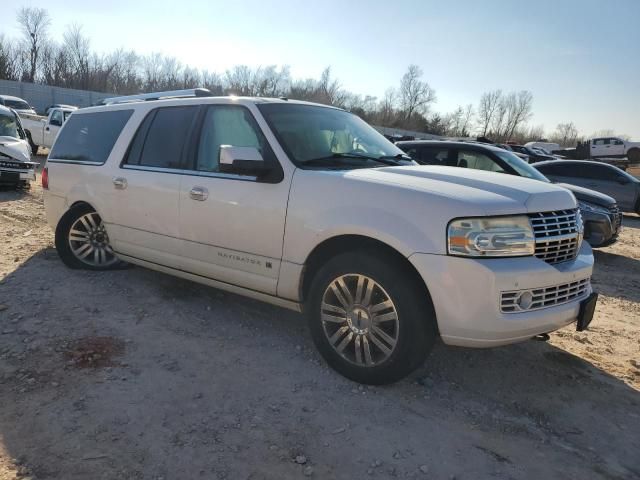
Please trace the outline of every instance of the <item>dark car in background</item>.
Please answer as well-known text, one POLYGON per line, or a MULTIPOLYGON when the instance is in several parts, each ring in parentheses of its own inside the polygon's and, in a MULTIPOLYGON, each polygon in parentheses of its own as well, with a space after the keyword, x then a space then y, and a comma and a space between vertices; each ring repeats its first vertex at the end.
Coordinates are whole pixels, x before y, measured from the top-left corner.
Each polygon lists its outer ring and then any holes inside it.
MULTIPOLYGON (((396 145, 420 164, 450 166, 483 170, 520 176, 546 182, 552 181, 535 168, 511 152, 495 146, 473 142, 449 141, 436 141, 426 140, 422 141, 396 142, 396 145)), ((622 216, 614 198, 607 195, 578 186, 562 183, 561 186, 571 191, 578 201, 585 227, 585 238, 592 247, 604 247, 615 242, 622 227, 622 216)))
POLYGON ((510 144, 511 149, 515 152, 529 156, 529 163, 536 163, 542 161, 555 160, 556 157, 544 153, 537 149, 535 149, 521 145, 510 144))
POLYGON ((555 182, 575 185, 597 191, 610 196, 614 198, 622 211, 640 213, 640 181, 628 173, 612 165, 595 161, 565 160, 556 160, 537 164, 536 168, 547 177, 555 182))

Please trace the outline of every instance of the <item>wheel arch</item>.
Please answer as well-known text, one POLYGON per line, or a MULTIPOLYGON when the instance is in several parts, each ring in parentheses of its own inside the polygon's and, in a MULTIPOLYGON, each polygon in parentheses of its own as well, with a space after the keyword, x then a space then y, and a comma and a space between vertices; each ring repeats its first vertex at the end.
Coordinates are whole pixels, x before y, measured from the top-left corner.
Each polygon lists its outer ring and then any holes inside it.
POLYGON ((77 200, 69 205, 69 206, 60 216, 56 224, 55 230, 56 236, 58 233, 58 231, 60 227, 61 221, 62 218, 69 213, 70 210, 78 206, 86 206, 92 209, 97 212, 97 211, 89 202, 82 200, 77 200))
POLYGON ((385 257, 405 270, 425 293, 432 304, 429 290, 422 277, 411 262, 400 252, 388 244, 374 238, 356 234, 343 234, 326 239, 315 247, 307 257, 300 284, 300 298, 303 303, 308 299, 310 287, 315 275, 323 264, 331 258, 339 254, 351 251, 365 251, 374 253, 385 257))

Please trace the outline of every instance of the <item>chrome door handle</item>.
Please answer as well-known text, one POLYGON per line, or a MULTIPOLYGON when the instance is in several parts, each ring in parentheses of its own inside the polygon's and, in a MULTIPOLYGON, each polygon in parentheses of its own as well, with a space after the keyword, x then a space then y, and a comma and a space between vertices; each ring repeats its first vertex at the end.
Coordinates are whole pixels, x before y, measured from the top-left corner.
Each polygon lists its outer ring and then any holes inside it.
POLYGON ((189 194, 191 199, 199 201, 205 201, 208 197, 209 193, 207 189, 203 187, 195 186, 190 190, 189 194))
POLYGON ((121 177, 114 177, 112 181, 113 181, 113 184, 116 189, 123 190, 127 188, 127 181, 125 178, 121 177))

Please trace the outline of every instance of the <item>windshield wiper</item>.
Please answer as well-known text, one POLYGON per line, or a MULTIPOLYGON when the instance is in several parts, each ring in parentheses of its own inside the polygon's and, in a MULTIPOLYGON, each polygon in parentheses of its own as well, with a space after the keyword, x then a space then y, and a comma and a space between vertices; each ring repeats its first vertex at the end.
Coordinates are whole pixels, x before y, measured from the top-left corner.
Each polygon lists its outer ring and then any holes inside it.
POLYGON ((354 153, 334 153, 331 155, 312 159, 304 162, 305 165, 345 165, 338 160, 343 159, 359 159, 375 161, 387 165, 395 166, 402 165, 401 160, 410 160, 410 158, 406 157, 402 154, 398 154, 394 156, 390 155, 376 156, 354 153))

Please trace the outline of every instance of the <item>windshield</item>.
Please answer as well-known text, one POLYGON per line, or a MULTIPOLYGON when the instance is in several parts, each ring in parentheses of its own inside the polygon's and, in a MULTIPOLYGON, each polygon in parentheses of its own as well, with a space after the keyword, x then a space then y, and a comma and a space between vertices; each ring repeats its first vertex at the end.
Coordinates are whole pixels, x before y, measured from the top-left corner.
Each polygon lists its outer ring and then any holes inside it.
POLYGON ((29 104, 27 102, 18 100, 13 100, 5 99, 4 102, 5 106, 11 108, 21 110, 30 110, 31 108, 29 104))
POLYGON ((375 159, 386 160, 398 158, 401 163, 414 164, 406 154, 356 115, 337 109, 311 105, 289 104, 260 104, 259 108, 290 158, 298 167, 335 167, 338 162, 344 167, 381 166, 385 164, 375 159))
POLYGON ((0 113, 0 136, 6 136, 16 138, 20 138, 18 132, 19 128, 15 116, 12 114, 8 114, 0 113))
POLYGON ((511 152, 503 151, 495 151, 494 153, 499 156, 501 160, 505 162, 510 167, 519 175, 524 177, 547 182, 551 183, 543 174, 511 152))

